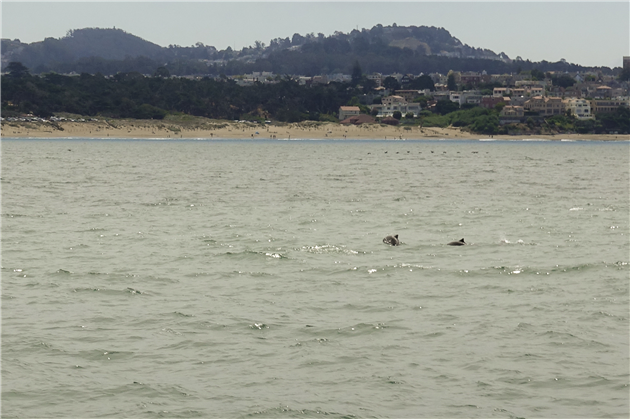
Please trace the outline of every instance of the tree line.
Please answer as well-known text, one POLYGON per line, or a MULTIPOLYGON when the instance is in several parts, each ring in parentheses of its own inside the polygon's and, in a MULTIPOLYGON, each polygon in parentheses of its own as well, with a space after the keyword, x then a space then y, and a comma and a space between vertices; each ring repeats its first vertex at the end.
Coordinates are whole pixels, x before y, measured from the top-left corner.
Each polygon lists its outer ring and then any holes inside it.
MULTIPOLYGON (((17 62, 8 64, 9 73, 1 78, 2 95, 1 106, 3 116, 26 114, 49 117, 56 113, 65 113, 116 118, 162 119, 169 114, 186 114, 214 119, 237 120, 274 120, 283 122, 318 121, 336 121, 339 107, 345 105, 359 106, 364 113, 369 113, 369 108, 361 103, 359 98, 373 89, 374 82, 366 78, 357 62, 352 70, 352 82, 305 86, 288 77, 281 78, 275 83, 255 83, 251 86, 241 86, 227 77, 219 80, 206 77, 198 80, 182 78, 163 77, 159 71, 150 78, 136 72, 120 73, 112 77, 85 73, 78 76, 69 76, 50 73, 40 76, 31 75, 28 68, 17 62)), ((550 132, 605 133, 609 132, 630 133, 630 109, 621 106, 615 113, 598 115, 593 120, 581 121, 570 115, 559 115, 547 118, 528 118, 526 122, 517 126, 502 126, 499 121, 500 106, 495 109, 484 109, 477 106, 464 105, 461 110, 456 103, 445 100, 437 102, 434 112, 423 110, 418 117, 397 115, 403 124, 427 126, 455 126, 468 128, 472 131, 487 134, 504 134, 516 129, 522 132, 550 132)), ((432 81, 427 75, 414 80, 416 89, 432 88, 432 81)), ((429 98, 424 97, 424 106, 429 98)))
POLYGON ((20 63, 13 62, 8 65, 9 73, 1 78, 3 116, 27 113, 47 118, 55 113, 65 112, 89 116, 99 115, 116 118, 161 119, 169 113, 180 113, 216 119, 273 119, 286 122, 296 122, 304 120, 335 120, 340 106, 352 102, 352 98, 364 94, 359 84, 335 83, 307 87, 288 77, 281 78, 274 84, 258 83, 243 88, 230 79, 215 80, 207 77, 197 80, 182 78, 146 77, 137 72, 120 73, 110 77, 99 74, 84 73, 78 76, 69 76, 52 73, 36 76, 31 75, 28 69, 20 63))

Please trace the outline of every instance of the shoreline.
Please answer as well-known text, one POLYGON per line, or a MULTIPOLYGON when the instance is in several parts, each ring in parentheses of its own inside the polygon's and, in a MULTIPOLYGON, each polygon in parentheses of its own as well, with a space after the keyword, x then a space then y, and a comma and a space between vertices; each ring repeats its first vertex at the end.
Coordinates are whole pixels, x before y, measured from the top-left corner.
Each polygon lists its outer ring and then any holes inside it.
POLYGON ((261 125, 256 123, 198 119, 178 121, 158 120, 103 119, 96 121, 86 121, 82 122, 70 121, 46 122, 38 121, 14 122, 2 121, 0 133, 2 138, 92 138, 133 139, 268 139, 289 140, 293 139, 336 140, 427 140, 435 139, 462 140, 481 140, 485 139, 498 140, 540 140, 559 141, 563 140, 582 141, 629 141, 630 136, 623 134, 587 134, 523 135, 480 135, 454 128, 391 126, 381 124, 343 125, 336 123, 310 122, 261 125))

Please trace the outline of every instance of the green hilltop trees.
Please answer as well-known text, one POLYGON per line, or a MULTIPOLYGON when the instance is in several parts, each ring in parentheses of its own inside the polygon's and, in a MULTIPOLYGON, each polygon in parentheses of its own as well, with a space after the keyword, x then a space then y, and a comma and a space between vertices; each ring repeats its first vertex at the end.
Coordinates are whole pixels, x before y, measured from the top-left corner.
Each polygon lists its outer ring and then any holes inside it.
POLYGON ((363 94, 361 90, 339 83, 331 83, 327 85, 303 86, 287 77, 274 84, 256 83, 252 86, 243 87, 230 80, 168 78, 166 72, 157 70, 153 77, 145 77, 138 72, 120 73, 110 78, 97 73, 93 75, 85 73, 78 76, 66 76, 53 73, 46 74, 41 77, 31 75, 26 67, 19 63, 11 63, 8 68, 10 72, 2 80, 2 111, 5 116, 18 113, 48 116, 58 112, 66 112, 89 116, 99 115, 117 118, 146 118, 161 119, 168 113, 182 113, 216 119, 240 119, 245 115, 265 114, 280 121, 295 122, 308 119, 329 120, 337 115, 340 106, 350 103, 355 96, 363 94))

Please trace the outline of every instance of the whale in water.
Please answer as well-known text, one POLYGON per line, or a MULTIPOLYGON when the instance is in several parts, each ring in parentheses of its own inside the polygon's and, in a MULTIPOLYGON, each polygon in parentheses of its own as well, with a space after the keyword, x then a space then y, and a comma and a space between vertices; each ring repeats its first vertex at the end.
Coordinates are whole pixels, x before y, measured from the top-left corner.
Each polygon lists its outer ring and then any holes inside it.
POLYGON ((396 235, 390 235, 384 238, 383 241, 384 243, 389 244, 393 246, 396 246, 400 244, 397 233, 396 235))
POLYGON ((464 238, 463 238, 458 241, 449 242, 447 245, 454 246, 459 246, 466 245, 464 238))

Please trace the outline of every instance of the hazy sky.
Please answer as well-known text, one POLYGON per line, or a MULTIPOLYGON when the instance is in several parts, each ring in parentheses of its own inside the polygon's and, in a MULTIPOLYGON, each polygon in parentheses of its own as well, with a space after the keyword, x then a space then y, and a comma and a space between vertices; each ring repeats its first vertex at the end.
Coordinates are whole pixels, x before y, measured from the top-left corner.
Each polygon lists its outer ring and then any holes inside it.
POLYGON ((327 36, 339 31, 347 33, 354 29, 370 28, 380 23, 385 26, 395 23, 400 26, 421 25, 443 27, 466 45, 490 49, 497 53, 504 52, 513 59, 518 56, 535 61, 545 60, 554 62, 563 58, 570 62, 588 66, 622 66, 622 56, 630 54, 630 3, 626 0, 606 2, 560 1, 488 1, 432 2, 419 0, 398 2, 390 1, 284 1, 274 2, 252 1, 216 1, 176 2, 170 1, 106 2, 76 1, 64 2, 46 1, 2 0, 2 38, 18 39, 27 43, 40 41, 47 37, 61 38, 71 29, 90 27, 109 28, 115 27, 162 46, 175 45, 190 46, 200 42, 223 50, 228 46, 237 49, 252 45, 258 40, 268 45, 271 39, 291 37, 295 34, 322 33, 327 36))

